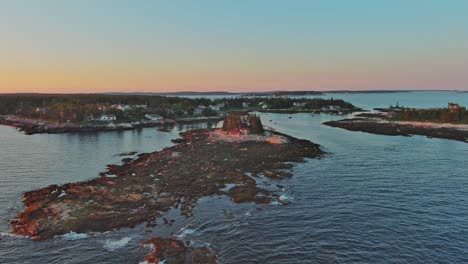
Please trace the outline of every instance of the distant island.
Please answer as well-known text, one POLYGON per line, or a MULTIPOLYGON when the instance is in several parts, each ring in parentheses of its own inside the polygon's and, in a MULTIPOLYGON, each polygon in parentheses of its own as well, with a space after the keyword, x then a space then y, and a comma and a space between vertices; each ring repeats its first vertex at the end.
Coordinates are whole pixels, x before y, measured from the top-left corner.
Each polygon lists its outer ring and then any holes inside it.
POLYGON ((235 111, 245 111, 249 112, 260 111, 283 113, 305 112, 342 114, 360 110, 352 104, 339 99, 307 98, 292 98, 282 94, 267 97, 249 96, 231 97, 215 99, 201 98, 190 98, 153 95, 68 94, 6 94, 0 96, 0 124, 16 127, 27 134, 46 133, 87 132, 132 129, 136 128, 169 125, 180 123, 208 121, 221 121, 226 114, 235 111))
POLYGON ((400 135, 404 136, 415 135, 423 135, 429 137, 442 138, 468 142, 468 112, 466 107, 453 103, 448 103, 447 108, 414 109, 396 106, 391 106, 387 108, 376 108, 374 113, 367 113, 357 114, 355 118, 333 121, 322 123, 329 126, 341 128, 353 131, 359 131, 377 134, 388 135, 400 135))

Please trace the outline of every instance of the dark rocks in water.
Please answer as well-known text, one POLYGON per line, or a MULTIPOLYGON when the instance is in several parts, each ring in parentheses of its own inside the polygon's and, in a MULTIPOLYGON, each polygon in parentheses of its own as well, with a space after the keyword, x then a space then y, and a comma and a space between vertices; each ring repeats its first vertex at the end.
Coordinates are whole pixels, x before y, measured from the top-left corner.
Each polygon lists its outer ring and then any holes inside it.
POLYGON ((122 157, 125 156, 132 156, 137 154, 137 152, 135 151, 130 151, 132 152, 127 152, 121 153, 118 155, 122 157))
POLYGON ((172 238, 164 238, 154 237, 140 243, 141 246, 151 245, 152 248, 150 253, 146 256, 144 260, 146 263, 155 264, 163 262, 167 264, 183 264, 187 263, 200 264, 216 264, 218 251, 217 250, 206 246, 198 247, 192 247, 179 240, 172 238))
POLYGON ((163 220, 164 224, 168 225, 172 225, 175 221, 174 219, 168 219, 165 217, 163 217, 163 220))
POLYGON ((357 117, 376 118, 383 118, 387 115, 384 113, 361 113, 359 114, 354 115, 357 117))
POLYGON ((129 163, 134 160, 131 158, 124 158, 123 160, 122 158, 122 163, 129 163))
POLYGON ((166 128, 159 128, 158 131, 163 132, 170 132, 170 130, 166 128))
POLYGON ((175 138, 177 139, 172 139, 171 142, 179 144, 177 143, 184 143, 186 140, 183 138, 175 138))
POLYGON ((302 140, 275 132, 269 132, 277 138, 282 138, 281 143, 272 143, 266 138, 259 141, 245 140, 234 142, 216 138, 217 130, 202 129, 181 133, 186 142, 156 152, 139 155, 136 159, 120 165, 108 165, 108 170, 100 177, 82 182, 68 183, 60 186, 56 185, 24 193, 25 210, 11 220, 12 233, 29 236, 35 239, 46 239, 72 231, 80 233, 109 231, 120 227, 131 226, 144 222, 151 222, 172 208, 179 206, 182 214, 190 216, 193 207, 199 198, 211 195, 228 195, 235 202, 269 203, 274 198, 271 192, 257 186, 255 178, 262 174, 279 180, 292 175, 281 170, 292 166, 291 162, 303 162, 305 158, 319 158, 323 153, 318 145, 306 140, 302 140), (237 185, 226 192, 220 190, 228 184, 237 185))

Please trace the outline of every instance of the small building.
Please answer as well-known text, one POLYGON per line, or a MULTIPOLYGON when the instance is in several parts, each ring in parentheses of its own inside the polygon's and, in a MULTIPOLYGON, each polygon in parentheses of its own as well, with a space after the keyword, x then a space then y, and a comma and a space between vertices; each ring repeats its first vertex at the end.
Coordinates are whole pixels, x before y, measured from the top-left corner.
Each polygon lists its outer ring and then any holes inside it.
POLYGON ((46 108, 39 107, 38 106, 35 110, 36 113, 45 114, 47 112, 46 108))
POLYGON ((209 108, 216 111, 220 111, 221 109, 225 107, 225 103, 224 102, 216 105, 212 105, 208 106, 211 107, 209 108))
POLYGON ((388 118, 392 118, 396 116, 396 112, 394 111, 389 111, 386 113, 386 117, 388 118))
POLYGON ((146 118, 152 121, 160 121, 164 119, 162 116, 155 114, 145 114, 145 118, 146 118))
POLYGON ((304 107, 306 104, 306 102, 295 102, 292 104, 296 107, 304 107))
POLYGON ((124 104, 118 104, 116 105, 112 105, 112 107, 122 111, 127 111, 131 109, 132 108, 128 105, 124 104))
POLYGON ((94 121, 95 119, 93 114, 90 114, 85 117, 85 121, 94 121))
POLYGON ((116 121, 117 119, 117 117, 113 114, 104 114, 100 116, 96 119, 96 121, 107 122, 116 121))
POLYGON ((248 108, 249 106, 250 105, 246 102, 243 102, 242 105, 243 108, 248 108))
POLYGON ((203 115, 203 113, 206 109, 206 107, 204 106, 197 106, 194 110, 193 114, 196 115, 203 115))
POLYGON ((450 112, 456 112, 459 108, 460 110, 460 105, 455 103, 448 103, 448 108, 450 112))
POLYGON ((259 105, 262 109, 268 109, 269 108, 268 104, 264 102, 260 102, 259 105))
POLYGON ((148 106, 146 105, 135 105, 134 107, 138 109, 145 110, 149 109, 148 108, 148 106))

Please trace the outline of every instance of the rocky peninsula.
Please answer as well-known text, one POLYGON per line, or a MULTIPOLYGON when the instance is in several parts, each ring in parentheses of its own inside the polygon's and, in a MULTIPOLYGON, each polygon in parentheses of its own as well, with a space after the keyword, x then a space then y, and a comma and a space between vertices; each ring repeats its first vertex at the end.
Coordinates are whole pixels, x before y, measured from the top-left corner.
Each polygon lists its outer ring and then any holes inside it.
POLYGON ((360 117, 335 121, 324 122, 323 124, 328 126, 341 128, 352 131, 358 131, 376 134, 394 136, 404 136, 419 135, 426 136, 430 138, 441 138, 460 141, 464 142, 468 142, 468 125, 444 123, 423 122, 407 121, 393 121, 385 119, 382 115, 376 114, 367 114, 360 117))
POLYGON ((272 131, 267 131, 262 135, 232 135, 221 130, 200 129, 182 133, 181 143, 157 152, 139 155, 135 160, 127 162, 122 165, 109 165, 108 170, 99 177, 87 181, 56 185, 24 193, 24 201, 25 209, 10 221, 13 233, 30 237, 35 240, 42 240, 70 232, 84 233, 89 232, 102 232, 125 227, 131 227, 144 222, 151 224, 167 210, 178 207, 183 215, 190 216, 192 208, 200 197, 212 195, 227 195, 236 203, 250 202, 261 203, 269 203, 275 200, 281 201, 275 190, 268 190, 258 187, 256 181, 260 176, 278 180, 291 176, 290 170, 295 162, 303 162, 305 158, 319 158, 324 154, 317 144, 272 131))

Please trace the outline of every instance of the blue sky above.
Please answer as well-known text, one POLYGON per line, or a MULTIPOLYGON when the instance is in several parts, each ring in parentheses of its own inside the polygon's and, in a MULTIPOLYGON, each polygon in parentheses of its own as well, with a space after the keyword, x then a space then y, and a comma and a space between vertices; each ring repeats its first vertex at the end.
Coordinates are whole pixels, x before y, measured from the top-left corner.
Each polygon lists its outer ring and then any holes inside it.
POLYGON ((54 91, 59 92, 104 91, 249 90, 288 89, 292 90, 367 89, 468 89, 468 1, 455 0, 447 1, 369 1, 331 1, 243 1, 211 0, 189 1, 173 0, 169 1, 51 0, 14 0, 0 2, 0 56, 5 59, 0 61, 0 92, 23 91, 54 91))

